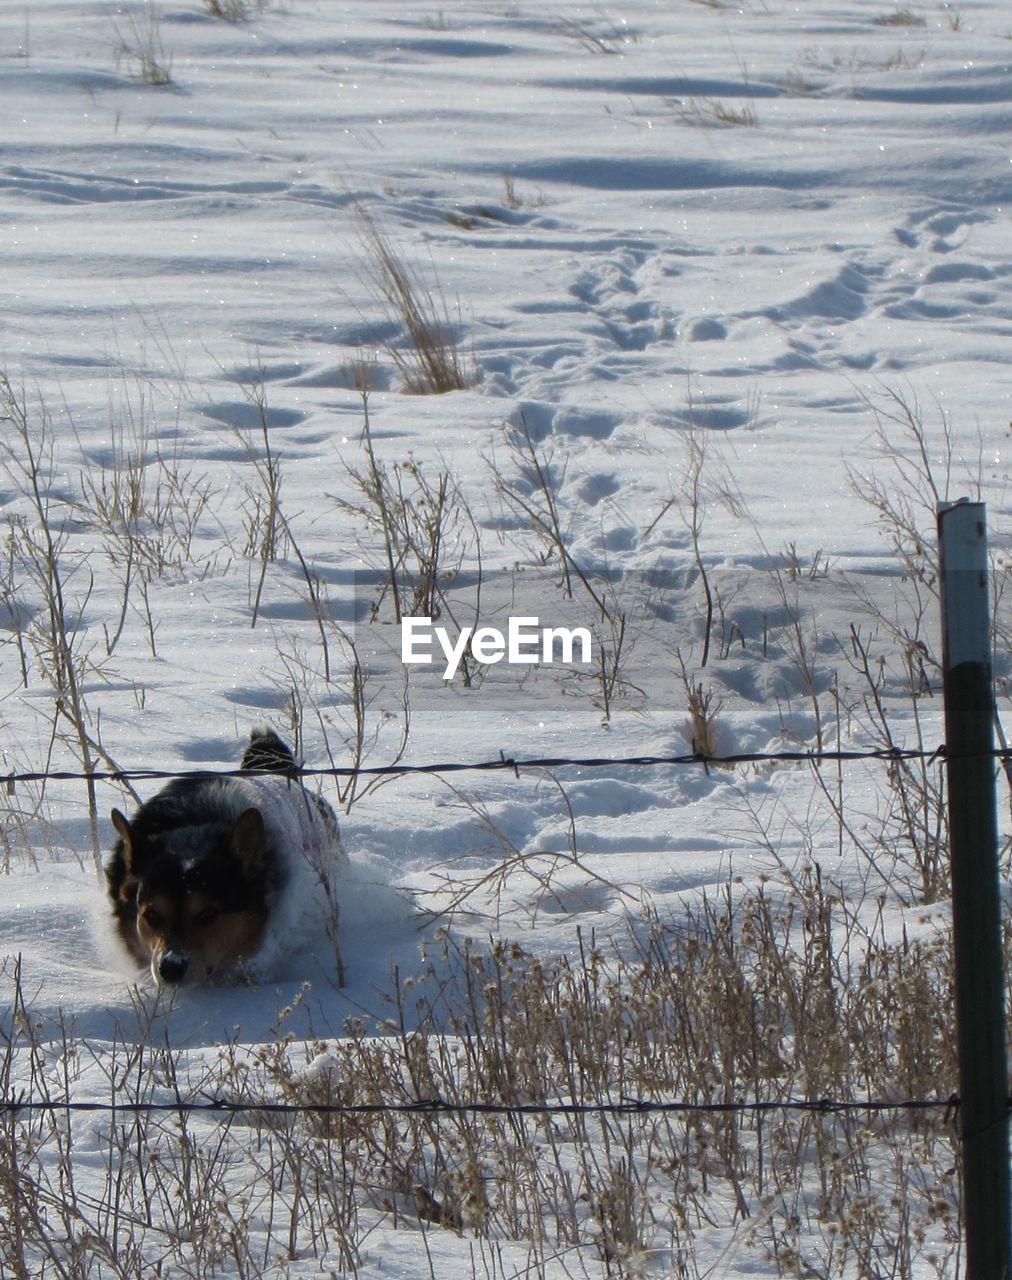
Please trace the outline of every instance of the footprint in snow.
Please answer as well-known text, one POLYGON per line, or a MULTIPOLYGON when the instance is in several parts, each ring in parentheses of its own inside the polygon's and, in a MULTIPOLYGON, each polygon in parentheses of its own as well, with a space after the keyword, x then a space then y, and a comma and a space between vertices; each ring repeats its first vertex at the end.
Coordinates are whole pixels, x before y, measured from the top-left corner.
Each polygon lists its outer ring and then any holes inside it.
POLYGON ((258 430, 265 425, 269 428, 284 428, 294 426, 305 420, 308 415, 302 411, 268 407, 245 401, 208 404, 200 408, 204 416, 227 426, 244 430, 258 430))

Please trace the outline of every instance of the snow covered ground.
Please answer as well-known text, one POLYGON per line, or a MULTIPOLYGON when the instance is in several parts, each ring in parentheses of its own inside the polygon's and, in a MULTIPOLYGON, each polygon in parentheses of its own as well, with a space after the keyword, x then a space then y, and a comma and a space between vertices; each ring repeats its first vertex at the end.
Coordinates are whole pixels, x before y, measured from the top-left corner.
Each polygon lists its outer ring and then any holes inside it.
MULTIPOLYGON (((225 21, 199 0, 137 5, 41 0, 0 9, 1 365, 10 381, 0 477, 0 674, 3 772, 81 769, 83 730, 95 768, 179 770, 235 767, 249 729, 266 721, 297 742, 307 767, 350 766, 356 727, 352 640, 367 682, 360 723, 364 764, 677 755, 699 748, 688 704, 708 696, 716 754, 883 745, 871 693, 878 672, 896 744, 934 748, 941 739, 930 534, 934 498, 979 495, 988 503, 998 602, 1007 567, 1012 79, 1012 23, 999 0, 894 7, 888 0, 633 0, 623 4, 364 0, 247 0, 245 21, 225 21), (605 667, 485 665, 445 683, 437 667, 403 670, 389 593, 368 447, 422 535, 445 478, 441 568, 453 570, 453 624, 505 627, 509 615, 591 630, 605 667), (467 386, 441 395, 408 394, 397 360, 411 357, 402 322, 379 296, 377 242, 408 266, 417 291, 454 330, 467 386), (68 647, 55 650, 42 508, 55 542, 68 647), (54 710, 68 653, 75 669, 79 722, 54 710), (264 562, 272 477, 280 476, 274 557, 264 562), (575 586, 563 599, 563 554, 575 586)), ((418 970, 420 942, 511 937, 542 959, 575 954, 581 937, 622 938, 639 911, 670 919, 735 882, 743 892, 818 860, 857 913, 885 911, 887 934, 930 933, 946 920, 935 873, 873 835, 890 800, 880 764, 848 766, 820 793, 807 767, 605 766, 409 775, 376 787, 325 778, 353 866, 343 897, 345 988, 303 954, 278 989, 183 991, 157 1032, 200 1065, 219 1044, 268 1042, 280 1017, 295 1037, 339 1038, 349 1017, 375 1033, 391 1015, 392 976, 418 970), (831 794, 855 821, 845 840, 831 794)), ((154 997, 110 939, 83 781, 20 782, 6 797, 0 939, 48 1038, 58 1016, 98 1060, 154 997)), ((524 1243, 429 1231, 422 1263, 415 1224, 379 1215, 355 1265, 361 1275, 528 1275, 524 1243)), ((735 1275, 785 1265, 719 1230, 692 1263, 694 1274, 735 1275)), ((529 1274, 599 1275, 625 1265, 586 1246, 529 1274)), ((99 844, 110 847, 109 808, 134 803, 121 786, 98 783, 99 844)), ((293 1259, 275 1273, 318 1275, 315 1259, 293 1259)), ((81 1084, 105 1097, 93 1068, 81 1084)))

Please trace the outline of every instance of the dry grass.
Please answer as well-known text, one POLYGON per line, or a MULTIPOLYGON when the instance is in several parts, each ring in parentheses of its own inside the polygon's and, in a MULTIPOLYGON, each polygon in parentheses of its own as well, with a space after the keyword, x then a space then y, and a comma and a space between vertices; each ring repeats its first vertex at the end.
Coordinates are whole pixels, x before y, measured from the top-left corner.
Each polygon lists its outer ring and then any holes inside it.
POLYGON ((440 394, 473 386, 477 377, 473 364, 460 350, 445 300, 437 286, 430 288, 401 256, 370 214, 360 208, 359 218, 366 254, 365 275, 386 317, 402 331, 407 341, 405 348, 388 343, 387 351, 400 372, 405 390, 414 394, 440 394))
POLYGON ((733 105, 724 100, 690 95, 679 101, 678 110, 683 119, 692 124, 705 127, 758 127, 758 116, 754 103, 750 101, 737 105, 733 105))
POLYGON ((926 53, 925 48, 914 52, 899 48, 884 57, 878 53, 870 54, 853 49, 844 54, 833 55, 829 65, 836 70, 846 70, 856 75, 871 72, 902 70, 916 70, 923 64, 926 53))
POLYGON ((747 67, 744 62, 739 60, 739 65, 743 86, 743 100, 739 103, 732 103, 711 97, 691 94, 676 101, 676 108, 684 120, 694 125, 706 127, 758 127, 759 122, 747 67))
POLYGON ((166 53, 161 36, 161 16, 152 4, 148 4, 139 13, 127 12, 122 25, 113 24, 116 37, 115 56, 117 65, 125 64, 133 77, 148 85, 162 87, 172 82, 172 56, 166 53))
POLYGON ((483 949, 442 939, 420 980, 394 982, 386 1030, 349 1020, 341 1038, 302 1047, 284 1037, 251 1053, 230 1045, 194 1081, 179 1056, 133 1034, 99 1052, 42 1023, 26 1004, 17 972, 0 1054, 4 1094, 53 1103, 53 1112, 6 1111, 0 1124, 0 1263, 10 1276, 88 1275, 146 1275, 151 1266, 194 1276, 282 1274, 276 1263, 299 1257, 355 1276, 377 1227, 464 1235, 486 1247, 523 1240, 532 1275, 579 1275, 594 1256, 604 1276, 639 1277, 649 1263, 669 1275, 698 1275, 698 1250, 721 1240, 782 1276, 910 1275, 917 1264, 945 1272, 957 1256, 959 1217, 952 1130, 941 1111, 914 1113, 776 1109, 790 1100, 946 1098, 955 1087, 947 942, 941 936, 892 943, 882 928, 864 929, 812 863, 787 883, 744 893, 730 884, 679 920, 637 919, 620 945, 604 947, 587 938, 577 957, 543 962, 511 942, 483 949), (105 1099, 140 1103, 213 1095, 250 1106, 237 1116, 139 1112, 100 1117, 60 1112, 98 1067, 110 1085, 105 1099), (278 1116, 255 1109, 265 1099, 337 1110, 278 1116), (764 1104, 765 1110, 708 1108, 740 1101, 764 1104), (699 1110, 666 1110, 672 1100, 699 1110))
POLYGON ((266 6, 268 0, 203 0, 204 7, 211 16, 228 22, 237 23, 248 21, 254 16, 261 14, 266 6))
POLYGON ((875 25, 893 27, 922 27, 926 25, 925 19, 908 8, 902 7, 888 13, 880 15, 873 20, 875 25))
POLYGON ((364 466, 347 465, 351 496, 331 495, 338 508, 351 518, 366 557, 377 555, 383 578, 371 615, 376 618, 388 606, 396 623, 404 616, 453 617, 454 611, 445 588, 453 582, 466 560, 481 562, 480 528, 459 483, 442 463, 433 473, 409 455, 387 464, 378 450, 371 427, 369 390, 364 378, 360 387, 363 424, 361 439, 364 456, 364 466))
POLYGON ((555 17, 560 32, 588 52, 595 54, 612 55, 620 54, 628 45, 637 43, 637 32, 630 26, 625 18, 614 20, 599 9, 592 18, 570 17, 560 14, 555 17))

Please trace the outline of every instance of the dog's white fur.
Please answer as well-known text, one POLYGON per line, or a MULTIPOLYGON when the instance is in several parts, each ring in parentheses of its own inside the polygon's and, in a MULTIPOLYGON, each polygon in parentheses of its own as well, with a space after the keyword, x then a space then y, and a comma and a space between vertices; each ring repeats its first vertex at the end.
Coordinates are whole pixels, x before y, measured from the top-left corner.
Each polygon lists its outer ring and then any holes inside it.
POLYGON ((337 832, 336 820, 327 821, 317 801, 296 782, 277 775, 221 779, 215 804, 224 820, 233 821, 245 810, 255 808, 261 813, 273 862, 275 881, 267 896, 269 917, 257 952, 242 961, 241 976, 254 983, 277 977, 280 965, 306 938, 328 936, 336 947, 338 916, 336 877, 349 864, 337 832))

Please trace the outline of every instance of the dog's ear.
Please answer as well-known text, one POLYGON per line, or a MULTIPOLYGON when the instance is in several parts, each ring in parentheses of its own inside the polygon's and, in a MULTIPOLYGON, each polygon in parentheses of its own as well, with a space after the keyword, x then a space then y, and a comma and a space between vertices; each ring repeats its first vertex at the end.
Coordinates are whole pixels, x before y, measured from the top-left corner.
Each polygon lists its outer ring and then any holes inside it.
POLYGON ((119 809, 113 808, 111 812, 111 819, 114 827, 122 841, 124 862, 128 871, 132 873, 133 869, 134 843, 133 832, 127 819, 119 809))
POLYGON ((259 810, 251 808, 244 811, 236 820, 231 830, 229 838, 232 852, 239 862, 246 876, 252 878, 262 875, 266 868, 266 834, 262 816, 259 810))

